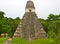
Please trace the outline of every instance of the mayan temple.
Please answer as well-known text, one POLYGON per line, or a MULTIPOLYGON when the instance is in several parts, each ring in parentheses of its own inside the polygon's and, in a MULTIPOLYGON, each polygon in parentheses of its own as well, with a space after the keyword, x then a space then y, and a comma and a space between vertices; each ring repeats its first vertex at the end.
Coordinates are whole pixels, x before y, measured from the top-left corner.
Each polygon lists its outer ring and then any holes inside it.
POLYGON ((26 39, 27 40, 33 40, 41 38, 46 38, 46 33, 43 28, 43 27, 38 20, 38 18, 35 11, 34 3, 30 0, 28 1, 27 2, 25 9, 25 13, 22 19, 15 32, 13 37, 17 37, 26 39))

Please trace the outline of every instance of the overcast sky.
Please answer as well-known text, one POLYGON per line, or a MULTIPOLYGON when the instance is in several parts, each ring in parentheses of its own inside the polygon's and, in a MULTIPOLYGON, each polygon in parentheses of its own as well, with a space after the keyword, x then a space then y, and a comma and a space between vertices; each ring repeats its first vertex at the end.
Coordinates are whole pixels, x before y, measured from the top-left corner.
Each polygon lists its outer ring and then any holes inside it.
MULTIPOLYGON (((18 17, 22 18, 24 14, 25 10, 26 2, 29 0, 0 0, 0 11, 3 11, 7 14, 4 16, 14 18, 18 17)), ((60 14, 60 0, 31 0, 34 2, 36 10, 36 13, 39 18, 43 18, 46 19, 49 14, 52 13, 57 15, 60 14)))

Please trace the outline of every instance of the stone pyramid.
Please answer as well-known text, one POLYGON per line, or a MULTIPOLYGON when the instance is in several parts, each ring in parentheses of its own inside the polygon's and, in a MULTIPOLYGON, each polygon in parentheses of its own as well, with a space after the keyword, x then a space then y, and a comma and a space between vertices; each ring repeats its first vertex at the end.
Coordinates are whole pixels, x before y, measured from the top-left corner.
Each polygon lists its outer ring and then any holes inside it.
POLYGON ((27 2, 25 9, 25 13, 22 19, 15 32, 13 37, 17 37, 22 38, 29 40, 32 40, 42 38, 46 38, 46 33, 43 28, 43 27, 38 20, 38 18, 35 12, 35 10, 34 3, 30 0, 28 1, 27 2))

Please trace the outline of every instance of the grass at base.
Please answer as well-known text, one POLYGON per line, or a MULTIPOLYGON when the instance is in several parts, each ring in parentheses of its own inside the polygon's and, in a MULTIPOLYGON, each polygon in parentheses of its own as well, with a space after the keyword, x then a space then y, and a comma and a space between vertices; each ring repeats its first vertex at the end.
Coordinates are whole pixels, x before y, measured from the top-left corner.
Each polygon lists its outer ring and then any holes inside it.
POLYGON ((54 44, 54 40, 52 39, 42 39, 34 40, 30 42, 23 39, 18 38, 14 38, 13 37, 12 42, 11 44, 54 44))
POLYGON ((0 38, 0 44, 3 44, 7 39, 8 38, 0 38))
POLYGON ((54 42, 54 40, 52 39, 37 39, 39 40, 35 40, 31 42, 29 43, 31 44, 53 44, 54 42))
POLYGON ((13 37, 12 42, 11 44, 26 44, 27 43, 26 40, 19 38, 14 38, 13 37))

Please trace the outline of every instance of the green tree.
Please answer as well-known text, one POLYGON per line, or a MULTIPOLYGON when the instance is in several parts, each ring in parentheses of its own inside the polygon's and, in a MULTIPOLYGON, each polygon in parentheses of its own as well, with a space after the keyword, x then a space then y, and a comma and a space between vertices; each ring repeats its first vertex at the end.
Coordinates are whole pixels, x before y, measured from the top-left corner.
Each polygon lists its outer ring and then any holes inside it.
POLYGON ((0 21, 3 17, 4 19, 4 15, 5 13, 4 12, 0 11, 0 21))

